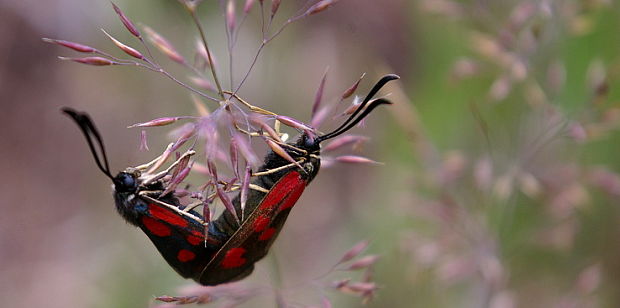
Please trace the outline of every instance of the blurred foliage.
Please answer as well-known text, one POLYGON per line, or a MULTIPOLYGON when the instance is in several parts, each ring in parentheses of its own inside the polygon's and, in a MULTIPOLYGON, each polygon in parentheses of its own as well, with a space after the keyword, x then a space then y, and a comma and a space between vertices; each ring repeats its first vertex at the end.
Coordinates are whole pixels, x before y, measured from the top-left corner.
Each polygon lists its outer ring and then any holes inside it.
MULTIPOLYGON (((386 264, 399 267, 377 269, 387 281, 376 307, 393 306, 454 307, 615 307, 618 303, 618 248, 612 239, 619 235, 617 199, 619 188, 617 150, 619 45, 617 37, 619 7, 617 3, 601 1, 422 1, 412 5, 412 26, 418 34, 418 69, 407 91, 422 125, 410 129, 425 137, 428 149, 413 148, 411 160, 402 163, 416 165, 413 174, 396 176, 399 168, 392 168, 385 179, 410 183, 408 192, 401 191, 399 211, 377 211, 373 221, 402 221, 403 209, 414 222, 395 231, 382 229, 382 238, 392 238, 401 251, 390 253, 386 264)), ((403 135, 394 131, 390 142, 398 143, 403 135)), ((396 184, 403 191, 408 186, 396 184)))

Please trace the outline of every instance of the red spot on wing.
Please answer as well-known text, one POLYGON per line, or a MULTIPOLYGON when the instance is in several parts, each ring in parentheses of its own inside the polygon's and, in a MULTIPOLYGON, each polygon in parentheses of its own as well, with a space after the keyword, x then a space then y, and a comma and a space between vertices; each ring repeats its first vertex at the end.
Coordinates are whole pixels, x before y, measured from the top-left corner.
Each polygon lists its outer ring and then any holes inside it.
MULTIPOLYGON (((204 242, 205 240, 205 236, 204 232, 196 231, 198 230, 189 230, 190 234, 186 235, 186 240, 192 245, 197 245, 204 242)), ((219 245, 221 243, 215 239, 211 237, 207 237, 206 241, 211 244, 215 245, 219 245)))
POLYGON ((192 260, 196 258, 196 254, 189 250, 184 249, 180 250, 177 256, 177 259, 182 262, 187 262, 192 260))
POLYGON ((157 236, 164 237, 164 236, 168 236, 172 233, 170 227, 161 222, 154 219, 150 217, 145 216, 141 218, 143 224, 149 232, 157 236))
POLYGON ((269 223, 270 223, 270 219, 269 217, 265 215, 260 215, 262 216, 257 217, 253 224, 253 231, 259 233, 257 232, 261 232, 266 229, 269 223))
POLYGON ((188 226, 188 221, 178 214, 157 204, 149 204, 149 211, 151 215, 155 218, 166 222, 173 225, 184 227, 188 226))
POLYGON ((260 209, 272 209, 279 204, 289 193, 299 190, 300 188, 302 192, 306 185, 306 183, 298 172, 292 171, 287 174, 272 188, 263 201, 260 206, 260 209))
POLYGON ((204 241, 204 237, 201 237, 194 235, 191 234, 187 236, 186 239, 188 242, 190 244, 195 246, 200 244, 200 243, 204 241))
POLYGON ((227 251, 222 262, 221 261, 221 266, 226 269, 239 267, 246 263, 247 259, 241 257, 246 253, 246 249, 242 248, 231 248, 231 249, 227 251))
POLYGON ((262 233, 261 234, 258 239, 261 241, 264 241, 270 239, 276 232, 276 228, 269 228, 262 233))
POLYGON ((286 209, 290 208, 295 205, 298 200, 303 192, 305 188, 305 183, 302 182, 302 185, 298 185, 298 186, 294 188, 282 203, 280 206, 279 211, 282 211, 286 209))

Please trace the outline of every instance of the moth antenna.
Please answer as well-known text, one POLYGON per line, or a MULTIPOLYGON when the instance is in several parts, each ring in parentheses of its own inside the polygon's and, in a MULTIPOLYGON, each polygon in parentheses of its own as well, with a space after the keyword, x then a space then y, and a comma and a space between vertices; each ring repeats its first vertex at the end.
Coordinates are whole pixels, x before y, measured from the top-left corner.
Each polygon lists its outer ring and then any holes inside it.
POLYGON ((375 100, 374 100, 369 104, 367 108, 366 107, 360 116, 359 116, 345 127, 339 131, 335 133, 330 133, 327 138, 323 138, 324 136, 319 137, 319 142, 328 139, 338 136, 344 133, 355 126, 369 114, 377 107, 381 105, 390 105, 393 103, 388 100, 384 98, 380 98, 375 100))
POLYGON ((384 99, 379 99, 372 102, 369 108, 363 109, 378 92, 382 87, 390 81, 395 80, 401 78, 397 75, 393 74, 388 74, 381 78, 373 87, 359 106, 347 120, 332 132, 322 136, 318 138, 319 142, 335 137, 345 132, 351 128, 369 114, 373 109, 382 104, 391 104, 390 102, 384 99), (363 110, 365 111, 360 116, 356 118, 356 116, 363 110), (373 104, 378 101, 380 103, 373 104), (353 125, 349 125, 352 121, 353 125), (372 109, 370 108, 372 105, 372 109))
POLYGON ((65 107, 61 109, 63 113, 70 117, 78 126, 84 135, 97 165, 104 174, 114 181, 114 178, 110 171, 105 149, 103 141, 96 127, 88 114, 83 112, 79 112, 69 107, 65 107), (102 156, 100 158, 93 141, 93 136, 96 141, 102 156))

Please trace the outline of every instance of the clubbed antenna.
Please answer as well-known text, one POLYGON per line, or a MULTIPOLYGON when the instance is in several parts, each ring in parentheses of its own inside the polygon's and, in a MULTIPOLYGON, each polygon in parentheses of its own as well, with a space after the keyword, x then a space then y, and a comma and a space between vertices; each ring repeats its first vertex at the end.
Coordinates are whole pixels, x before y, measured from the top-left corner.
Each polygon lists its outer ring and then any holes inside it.
POLYGON ((63 113, 70 117, 78 126, 84 135, 88 143, 89 147, 97 165, 101 171, 113 181, 115 180, 110 171, 105 149, 103 141, 96 127, 88 114, 83 112, 79 112, 71 108, 65 107, 61 109, 63 113), (101 157, 99 155, 93 141, 93 136, 97 143, 101 157))
POLYGON ((369 114, 371 111, 380 105, 385 104, 390 104, 392 103, 385 99, 378 99, 371 102, 370 103, 367 108, 365 108, 368 103, 381 88, 390 81, 395 80, 401 78, 397 75, 393 74, 388 74, 381 78, 375 85, 368 94, 363 101, 351 116, 339 127, 330 133, 324 135, 319 137, 318 140, 320 142, 337 136, 347 131, 353 127, 369 114), (355 118, 361 112, 363 113, 355 118))

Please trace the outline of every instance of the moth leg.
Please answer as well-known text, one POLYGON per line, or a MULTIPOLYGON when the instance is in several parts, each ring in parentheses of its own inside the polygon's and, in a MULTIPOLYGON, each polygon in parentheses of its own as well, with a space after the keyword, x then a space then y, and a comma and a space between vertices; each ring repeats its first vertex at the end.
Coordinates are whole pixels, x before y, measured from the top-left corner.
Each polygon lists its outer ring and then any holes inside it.
POLYGON ((235 129, 244 134, 253 137, 257 137, 262 135, 257 132, 250 132, 241 128, 235 123, 234 125, 235 129))
POLYGON ((229 91, 223 91, 224 94, 232 95, 232 97, 233 97, 244 105, 253 112, 261 114, 268 115, 276 116, 277 114, 272 112, 253 105, 252 105, 238 96, 237 94, 229 91))
MULTIPOLYGON (((228 91, 223 91, 223 93, 230 95, 240 102, 253 112, 261 114, 273 116, 277 116, 277 114, 273 112, 264 109, 253 105, 249 103, 240 97, 235 93, 228 91)), ((276 119, 274 125, 274 130, 283 141, 286 141, 288 138, 288 134, 280 132, 281 122, 276 119)), ((244 130, 240 128, 235 125, 236 129, 240 131, 245 134, 255 137, 262 134, 249 132, 244 130)))
POLYGON ((261 186, 253 184, 249 184, 249 188, 251 189, 265 193, 269 193, 269 190, 268 190, 261 186))
MULTIPOLYGON (((280 141, 270 138, 279 144, 283 144, 285 143, 282 143, 287 141, 289 136, 287 133, 281 133, 280 131, 281 123, 280 121, 276 119, 275 121, 274 128, 275 133, 276 133, 282 142, 278 142, 280 141)), ((253 137, 258 137, 265 136, 265 132, 251 132, 239 127, 237 124, 234 124, 235 129, 240 132, 246 135, 253 137)))
POLYGON ((178 214, 186 216, 198 222, 203 225, 205 224, 204 220, 188 212, 185 212, 177 207, 177 206, 163 202, 157 199, 153 198, 148 195, 149 191, 142 191, 138 193, 140 197, 141 197, 149 201, 163 206, 178 213, 178 214))
POLYGON ((305 157, 294 163, 292 163, 279 167, 271 169, 265 171, 252 173, 252 176, 260 176, 274 173, 290 168, 299 166, 299 165, 305 161, 305 157))
POLYGON ((162 192, 162 190, 143 190, 138 193, 141 195, 145 195, 150 197, 151 196, 159 196, 162 192))
POLYGON ((169 166, 169 167, 162 171, 156 174, 149 176, 147 176, 145 180, 143 180, 142 184, 147 185, 162 178, 168 174, 169 174, 171 170, 175 168, 179 163, 188 157, 189 157, 195 154, 196 152, 192 150, 188 150, 178 159, 169 166))
POLYGON ((281 122, 280 121, 276 119, 274 125, 274 129, 279 136, 281 137, 286 134, 284 134, 280 132, 281 124, 281 122))
POLYGON ((145 164, 134 167, 136 169, 142 172, 152 167, 156 164, 161 160, 163 160, 158 164, 160 165, 164 163, 170 155, 170 150, 172 147, 174 143, 170 143, 162 154, 157 157, 151 161, 145 164))
POLYGON ((273 141, 277 143, 277 144, 283 147, 285 147, 301 153, 304 155, 307 155, 308 152, 306 150, 299 148, 287 143, 275 141, 275 140, 273 141))
POLYGON ((202 205, 204 205, 204 202, 202 201, 198 201, 191 203, 184 207, 182 211, 184 212, 188 212, 202 205))
MULTIPOLYGON (((240 102, 253 112, 261 114, 273 116, 277 116, 277 114, 273 112, 264 109, 253 105, 249 103, 237 95, 236 93, 228 91, 223 91, 223 93, 230 95, 240 102)), ((274 129, 275 131, 281 139, 281 140, 286 141, 288 138, 288 134, 280 132, 281 122, 276 119, 274 125, 274 129)), ((240 128, 236 124, 235 126, 236 129, 245 134, 254 137, 261 136, 261 134, 254 132, 249 132, 240 128)))
MULTIPOLYGON (((256 190, 264 193, 268 193, 270 191, 258 185, 250 183, 249 186, 250 189, 256 190)), ((239 190, 241 187, 241 185, 239 184, 235 184, 227 191, 231 192, 239 190)))
MULTIPOLYGON (((250 190, 251 189, 265 193, 268 193, 269 191, 269 190, 264 188, 264 187, 254 184, 250 183, 249 186, 250 190)), ((232 187, 231 187, 229 191, 231 192, 239 190, 241 187, 242 186, 237 184, 232 187)))
POLYGON ((282 141, 285 142, 288 140, 289 136, 287 133, 283 133, 280 131, 281 127, 281 123, 280 121, 276 119, 274 123, 274 129, 279 136, 282 141))

